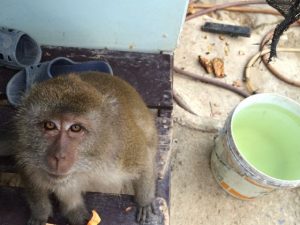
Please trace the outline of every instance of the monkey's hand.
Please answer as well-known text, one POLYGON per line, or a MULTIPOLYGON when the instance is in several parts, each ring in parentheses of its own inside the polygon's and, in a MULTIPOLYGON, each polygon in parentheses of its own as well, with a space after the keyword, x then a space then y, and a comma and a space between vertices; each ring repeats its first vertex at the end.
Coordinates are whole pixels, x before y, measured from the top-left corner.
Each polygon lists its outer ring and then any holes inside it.
POLYGON ((45 225, 47 222, 48 221, 44 219, 34 218, 32 217, 28 220, 27 225, 45 225))
POLYGON ((154 205, 154 200, 152 203, 146 206, 140 206, 138 207, 137 218, 137 222, 141 224, 145 224, 149 223, 151 224, 153 223, 151 222, 156 220, 157 211, 158 211, 155 204, 154 205))
POLYGON ((84 206, 80 206, 70 211, 65 214, 68 219, 70 223, 70 224, 75 225, 86 225, 88 221, 89 221, 91 217, 91 212, 90 214, 84 206))
POLYGON ((35 187, 30 183, 25 183, 28 185, 26 189, 26 195, 27 199, 31 212, 30 218, 27 223, 27 225, 45 225, 47 221, 49 216, 52 215, 52 206, 50 202, 48 197, 48 193, 46 190, 35 187))

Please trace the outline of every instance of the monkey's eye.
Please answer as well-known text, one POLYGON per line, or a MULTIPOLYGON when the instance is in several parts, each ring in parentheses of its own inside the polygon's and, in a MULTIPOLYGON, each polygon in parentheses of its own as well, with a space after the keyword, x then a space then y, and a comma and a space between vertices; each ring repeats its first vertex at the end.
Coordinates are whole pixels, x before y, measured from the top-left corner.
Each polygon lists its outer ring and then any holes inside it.
POLYGON ((70 128, 71 131, 74 132, 79 132, 83 130, 81 129, 83 129, 81 125, 77 124, 73 124, 70 128))
POLYGON ((47 130, 52 130, 56 129, 56 126, 54 122, 49 121, 45 121, 44 124, 44 129, 47 130))

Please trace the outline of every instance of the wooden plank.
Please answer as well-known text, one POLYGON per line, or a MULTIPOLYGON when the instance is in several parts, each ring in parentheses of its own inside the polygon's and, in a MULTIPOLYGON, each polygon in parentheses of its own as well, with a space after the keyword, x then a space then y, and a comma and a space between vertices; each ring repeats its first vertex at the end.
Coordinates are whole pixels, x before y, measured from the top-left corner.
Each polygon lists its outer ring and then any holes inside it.
POLYGON ((156 182, 156 196, 160 197, 164 199, 169 206, 170 200, 170 185, 171 173, 170 166, 168 166, 168 168, 163 178, 158 179, 156 182))
POLYGON ((171 156, 171 150, 172 134, 173 128, 172 111, 170 110, 159 110, 158 115, 156 119, 156 124, 159 134, 159 144, 157 158, 156 157, 158 176, 161 180, 162 179, 166 173, 169 167, 169 164, 171 156))
MULTIPOLYGON (((12 122, 13 117, 15 114, 15 110, 13 107, 9 106, 0 106, 0 156, 7 155, 11 155, 13 150, 13 145, 12 145, 15 141, 16 137, 14 133, 13 124, 13 120, 12 122)), ((0 157, 0 171, 4 171, 8 172, 12 170, 13 170, 11 160, 10 158, 4 158, 0 157)))
MULTIPOLYGON (((133 85, 142 96, 149 108, 164 108, 171 109, 173 104, 172 101, 172 94, 171 90, 172 84, 172 75, 173 56, 168 54, 161 54, 141 53, 116 51, 73 48, 57 47, 43 46, 43 54, 42 61, 47 61, 57 57, 64 56, 76 61, 105 60, 109 62, 115 74, 133 85)), ((0 95, 5 93, 6 84, 9 80, 17 71, 1 67, 0 70, 0 95)))
MULTIPOLYGON (((109 224, 110 225, 128 224, 133 225, 137 224, 135 221, 136 208, 133 200, 133 196, 127 195, 112 195, 100 193, 90 193, 90 192, 85 195, 85 200, 89 211, 96 210, 99 214, 102 220, 101 225, 109 224)), ((57 202, 54 202, 55 208, 53 217, 49 219, 49 222, 55 224, 60 225, 64 225, 68 223, 63 216, 59 212, 59 208, 57 202)))
POLYGON ((10 79, 14 74, 18 72, 17 70, 8 69, 0 66, 0 97, 3 98, 6 94, 6 85, 10 79))

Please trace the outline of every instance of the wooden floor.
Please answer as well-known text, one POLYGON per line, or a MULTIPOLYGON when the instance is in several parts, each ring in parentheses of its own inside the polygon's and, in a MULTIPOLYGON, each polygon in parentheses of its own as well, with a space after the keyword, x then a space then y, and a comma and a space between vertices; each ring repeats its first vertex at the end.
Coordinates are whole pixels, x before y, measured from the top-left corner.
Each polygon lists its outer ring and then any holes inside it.
MULTIPOLYGON (((142 96, 149 108, 154 109, 157 113, 157 126, 159 133, 159 148, 157 154, 157 162, 158 174, 156 200, 156 204, 159 204, 161 210, 157 218, 156 224, 168 224, 170 177, 169 161, 171 152, 170 146, 172 135, 172 76, 173 56, 166 54, 152 54, 125 52, 102 50, 92 50, 73 48, 66 48, 50 47, 43 47, 43 57, 42 61, 50 60, 59 56, 64 56, 77 61, 104 60, 108 61, 112 67, 115 75, 120 77, 126 80, 135 87, 142 96)), ((135 221, 136 208, 131 195, 117 195, 101 193, 87 193, 85 196, 86 203, 89 209, 96 209, 101 216, 102 220, 101 225, 132 225, 137 224, 135 221)), ((24 190, 21 188, 1 186, 0 189, 0 224, 19 225, 25 225, 29 216, 29 209, 24 198, 24 190)), ((6 84, 16 71, 4 68, 0 68, 0 96, 2 105, 0 105, 0 139, 9 138, 13 138, 13 133, 11 130, 11 121, 15 111, 13 107, 5 104, 5 90, 6 84)), ((16 172, 12 156, 0 157, 0 172, 16 172)), ((53 196, 54 213, 53 217, 49 219, 49 222, 61 225, 67 224, 59 212, 58 205, 53 196)))

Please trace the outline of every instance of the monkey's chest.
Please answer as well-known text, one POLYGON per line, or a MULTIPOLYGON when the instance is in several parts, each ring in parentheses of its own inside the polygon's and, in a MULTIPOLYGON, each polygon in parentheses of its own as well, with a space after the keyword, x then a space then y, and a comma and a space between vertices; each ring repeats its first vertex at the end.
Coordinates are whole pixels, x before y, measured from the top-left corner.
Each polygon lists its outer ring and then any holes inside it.
MULTIPOLYGON (((63 187, 65 189, 77 189, 82 192, 95 192, 110 193, 114 193, 118 194, 121 193, 132 194, 132 181, 138 177, 134 174, 130 174, 119 169, 110 169, 98 171, 96 169, 94 172, 87 174, 80 174, 74 177, 67 182, 63 187)), ((61 187, 62 189, 62 185, 57 185, 56 189, 58 192, 61 187)))

